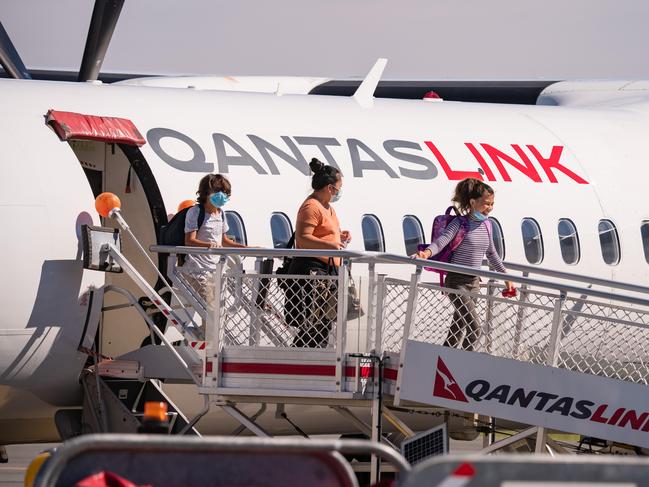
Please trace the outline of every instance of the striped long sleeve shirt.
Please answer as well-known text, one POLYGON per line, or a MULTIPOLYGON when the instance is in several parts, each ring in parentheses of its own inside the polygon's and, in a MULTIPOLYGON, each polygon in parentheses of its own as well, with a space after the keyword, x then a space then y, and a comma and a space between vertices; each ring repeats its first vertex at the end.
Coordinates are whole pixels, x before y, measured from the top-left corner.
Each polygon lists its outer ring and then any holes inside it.
MULTIPOLYGON (((474 220, 468 218, 469 230, 464 239, 453 253, 451 259, 451 263, 461 265, 478 268, 481 267, 483 258, 486 254, 490 267, 499 272, 505 273, 506 270, 501 259, 497 253, 488 229, 484 222, 474 220)), ((450 243, 460 228, 460 218, 455 218, 446 228, 436 241, 432 242, 429 248, 434 256, 450 243)))

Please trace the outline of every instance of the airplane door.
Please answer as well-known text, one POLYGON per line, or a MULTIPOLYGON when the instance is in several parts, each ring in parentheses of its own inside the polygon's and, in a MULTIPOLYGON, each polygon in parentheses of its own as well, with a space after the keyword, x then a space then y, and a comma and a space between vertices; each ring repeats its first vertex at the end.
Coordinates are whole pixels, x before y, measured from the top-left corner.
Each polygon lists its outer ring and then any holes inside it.
MULTIPOLYGON (((103 192, 112 192, 120 198, 122 214, 133 232, 145 249, 156 242, 157 227, 167 222, 166 213, 158 187, 145 160, 138 147, 144 143, 133 124, 127 120, 51 111, 54 115, 64 113, 66 123, 52 127, 62 140, 68 141, 84 172, 95 196, 103 192), (132 143, 126 136, 140 137, 142 143, 132 143), (108 120, 109 125, 101 125, 108 120)), ((145 337, 149 336, 148 328, 137 312, 131 307, 118 305, 126 304, 123 296, 110 292, 105 294, 99 337, 100 353, 114 357, 138 348, 145 337)), ((156 285, 157 275, 155 270, 130 238, 123 234, 122 251, 126 257, 152 286, 156 285)), ((107 273, 106 284, 121 287, 131 292, 137 299, 142 293, 125 273, 107 273)), ((102 225, 114 228, 118 226, 113 220, 102 218, 102 225)), ((154 263, 158 261, 158 254, 149 254, 154 263)))
MULTIPOLYGON (((122 214, 134 233, 145 249, 156 242, 156 232, 144 188, 125 154, 117 144, 104 143, 105 161, 105 169, 103 177, 103 191, 112 192, 120 198, 122 205, 122 214)), ((138 348, 144 338, 149 335, 148 328, 133 307, 110 310, 103 313, 101 332, 101 349, 103 354, 114 357, 138 348)), ((122 235, 122 252, 152 287, 156 282, 158 275, 131 239, 122 235)), ((139 289, 125 273, 108 273, 106 283, 129 290, 137 298, 143 293, 139 289)), ((107 292, 104 302, 107 307, 125 302, 123 296, 107 292)), ((116 228, 118 223, 110 219, 102 219, 104 226, 116 228)), ((156 262, 158 254, 150 254, 151 261, 156 262)))

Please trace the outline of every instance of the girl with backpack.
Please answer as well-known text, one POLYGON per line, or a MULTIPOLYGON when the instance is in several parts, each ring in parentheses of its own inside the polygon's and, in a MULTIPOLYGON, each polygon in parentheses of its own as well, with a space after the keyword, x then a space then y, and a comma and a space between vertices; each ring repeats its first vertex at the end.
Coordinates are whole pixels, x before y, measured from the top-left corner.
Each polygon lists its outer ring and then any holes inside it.
MULTIPOLYGON (((452 201, 460 215, 452 220, 438 237, 426 248, 416 253, 412 257, 427 259, 438 254, 446 248, 461 231, 462 240, 455 248, 450 258, 450 263, 471 267, 480 268, 485 254, 491 268, 499 272, 507 273, 503 263, 496 251, 492 238, 491 222, 487 219, 494 206, 494 190, 483 181, 473 178, 467 178, 457 184, 452 201)), ((465 333, 461 348, 471 351, 479 337, 480 329, 475 300, 470 296, 462 294, 451 294, 450 298, 455 310, 451 326, 444 344, 445 346, 456 347, 465 333)), ((477 276, 448 272, 443 285, 448 288, 475 293, 479 292, 480 280, 477 276)), ((510 281, 505 281, 508 293, 515 293, 514 284, 510 281)))

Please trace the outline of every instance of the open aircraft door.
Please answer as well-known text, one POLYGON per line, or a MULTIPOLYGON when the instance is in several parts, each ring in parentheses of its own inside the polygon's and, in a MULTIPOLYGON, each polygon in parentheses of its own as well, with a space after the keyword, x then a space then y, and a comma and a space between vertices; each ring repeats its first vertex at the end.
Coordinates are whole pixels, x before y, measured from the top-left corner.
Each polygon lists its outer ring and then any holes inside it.
MULTIPOLYGON (((158 185, 140 149, 146 142, 133 123, 126 119, 51 110, 46 114, 46 122, 62 141, 68 142, 85 173, 95 197, 103 192, 112 192, 121 199, 123 216, 129 223, 133 232, 145 248, 157 242, 156 236, 161 225, 167 224, 167 216, 158 185)), ((141 318, 131 306, 124 305, 124 298, 118 295, 109 293, 105 295, 103 313, 99 333, 99 353, 113 357, 135 349, 150 333, 141 318)), ((151 285, 156 285, 157 275, 131 240, 124 238, 122 252, 137 268, 142 270, 142 274, 151 285)), ((114 285, 129 290, 137 297, 140 291, 125 274, 107 273, 106 285, 114 285)), ((115 227, 116 223, 110 219, 102 219, 102 226, 115 227)), ((157 255, 149 254, 159 265, 165 265, 157 255)))

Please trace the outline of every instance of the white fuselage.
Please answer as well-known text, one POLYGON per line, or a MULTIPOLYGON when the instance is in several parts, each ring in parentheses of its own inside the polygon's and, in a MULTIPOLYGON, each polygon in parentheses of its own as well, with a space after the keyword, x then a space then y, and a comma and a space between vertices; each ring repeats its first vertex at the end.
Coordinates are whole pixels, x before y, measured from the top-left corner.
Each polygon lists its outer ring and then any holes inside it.
MULTIPOLYGON (((649 216, 644 194, 649 175, 645 144, 649 111, 643 104, 575 106, 522 106, 376 99, 371 107, 361 107, 353 98, 303 95, 281 95, 151 87, 0 80, 0 106, 5 108, 0 123, 2 177, 0 181, 0 218, 5 230, 0 249, 5 270, 0 295, 0 442, 47 440, 57 438, 51 419, 55 409, 80 406, 78 375, 87 357, 77 350, 89 307, 85 292, 110 282, 128 287, 125 278, 82 269, 78 228, 83 223, 101 224, 94 207, 94 197, 82 167, 94 167, 100 175, 101 189, 120 195, 124 214, 145 247, 156 242, 150 202, 135 176, 129 193, 124 192, 130 162, 103 143, 64 144, 43 122, 48 109, 130 119, 147 140, 141 151, 163 201, 165 213, 172 214, 181 201, 194 198, 199 179, 207 172, 221 172, 229 177, 234 191, 227 209, 242 216, 249 244, 272 247, 270 216, 283 211, 293 222, 298 206, 311 191, 307 163, 313 157, 338 165, 344 174, 344 196, 335 206, 343 228, 353 233, 352 249, 363 249, 362 218, 371 213, 381 222, 386 251, 404 254, 403 216, 416 215, 428 237, 433 218, 448 206, 456 181, 468 175, 481 175, 496 191, 494 215, 504 230, 506 261, 526 263, 520 221, 533 217, 542 231, 544 267, 643 284, 649 276, 640 229, 649 216), (556 225, 560 218, 570 219, 578 230, 580 262, 568 266, 562 258, 556 225), (609 265, 602 259, 598 221, 608 219, 617 227, 621 251, 618 265, 609 265)), ((132 309, 104 315, 101 326, 101 352, 113 356, 135 349, 147 332, 132 309)), ((125 253, 139 263, 134 247, 125 243, 125 253)), ((143 273, 153 283, 156 275, 149 270, 143 273)))

